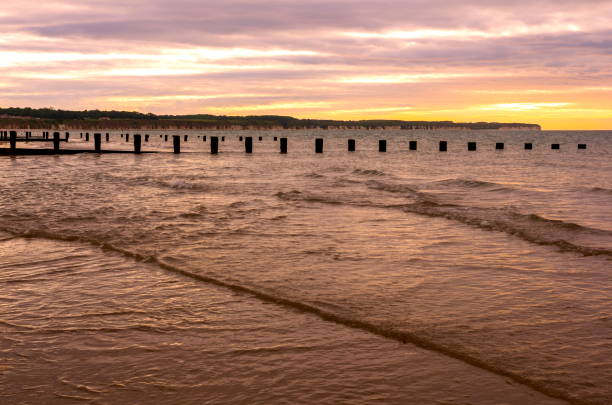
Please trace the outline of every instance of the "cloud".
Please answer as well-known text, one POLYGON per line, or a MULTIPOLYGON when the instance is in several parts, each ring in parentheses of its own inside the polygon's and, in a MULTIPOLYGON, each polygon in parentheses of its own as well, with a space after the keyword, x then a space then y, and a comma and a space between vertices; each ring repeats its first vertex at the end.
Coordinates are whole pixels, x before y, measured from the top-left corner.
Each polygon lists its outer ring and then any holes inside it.
POLYGON ((385 118, 401 112, 395 106, 413 106, 409 113, 479 111, 483 120, 501 110, 517 113, 555 109, 542 104, 549 89, 573 104, 573 109, 605 110, 612 107, 603 97, 585 95, 599 93, 588 89, 612 87, 612 2, 597 0, 570 1, 566 0, 467 0, 452 3, 445 0, 309 0, 227 0, 223 2, 196 0, 51 0, 47 1, 13 0, 0 11, 0 104, 67 107, 124 105, 133 109, 153 108, 157 112, 188 112, 192 109, 208 108, 212 111, 298 111, 337 114, 379 114, 385 118), (515 89, 535 90, 521 94, 529 99, 521 99, 515 89))

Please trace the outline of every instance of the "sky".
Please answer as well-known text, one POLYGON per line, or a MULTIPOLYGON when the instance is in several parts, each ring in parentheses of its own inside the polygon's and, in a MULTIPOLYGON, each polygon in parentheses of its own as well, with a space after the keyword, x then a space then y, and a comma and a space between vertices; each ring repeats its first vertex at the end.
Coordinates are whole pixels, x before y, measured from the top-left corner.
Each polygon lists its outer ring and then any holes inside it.
POLYGON ((261 115, 289 115, 301 118, 484 121, 540 123, 545 129, 612 129, 612 0, 251 0, 4 0, 0 13, 0 106, 76 109, 111 109, 170 114, 261 115))

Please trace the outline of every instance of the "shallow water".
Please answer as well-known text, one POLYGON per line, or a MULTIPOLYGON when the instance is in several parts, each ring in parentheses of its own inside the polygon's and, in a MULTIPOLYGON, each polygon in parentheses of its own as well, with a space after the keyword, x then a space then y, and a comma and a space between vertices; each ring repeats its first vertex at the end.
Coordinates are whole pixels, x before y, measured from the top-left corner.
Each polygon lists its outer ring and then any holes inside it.
MULTIPOLYGON (((72 401, 64 396, 78 395, 93 403, 131 403, 158 398, 178 402, 285 403, 547 403, 557 396, 575 403, 604 404, 612 401, 612 329, 611 279, 612 249, 612 132, 460 132, 418 133, 410 131, 279 131, 267 132, 191 133, 182 146, 185 152, 206 152, 208 145, 198 134, 225 136, 217 156, 203 153, 2 158, 0 229, 10 239, 2 242, 2 364, 3 394, 18 403, 44 403, 39 394, 54 392, 54 401, 72 401), (254 155, 244 155, 237 136, 255 136, 254 155), (281 156, 273 136, 289 137, 289 153, 281 156), (325 154, 313 154, 313 137, 325 137, 325 154), (357 153, 345 152, 346 138, 357 139, 357 153), (449 152, 437 152, 438 140, 449 140, 449 152), (376 150, 380 138, 388 139, 388 153, 376 150), (407 140, 419 140, 419 151, 408 152, 407 140), (478 141, 478 152, 467 152, 465 142, 478 141), (533 151, 523 151, 523 142, 534 142, 533 151), (506 142, 506 150, 495 151, 495 142, 506 142), (576 150, 576 143, 588 143, 588 150, 576 150), (551 143, 560 143, 561 150, 550 150, 551 143)), ((144 150, 170 150, 157 132, 144 150)), ((115 133, 106 148, 131 148, 115 133)), ((62 147, 81 147, 86 143, 77 139, 62 147)))

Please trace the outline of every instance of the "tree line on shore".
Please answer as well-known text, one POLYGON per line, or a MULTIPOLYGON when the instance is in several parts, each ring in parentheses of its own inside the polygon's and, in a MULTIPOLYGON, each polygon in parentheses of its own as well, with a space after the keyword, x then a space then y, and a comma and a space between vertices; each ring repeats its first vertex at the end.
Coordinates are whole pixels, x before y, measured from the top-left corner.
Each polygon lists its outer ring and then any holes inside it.
POLYGON ((279 128, 294 129, 320 128, 325 129, 345 128, 350 129, 383 129, 390 128, 413 129, 438 129, 442 128, 475 129, 526 128, 541 129, 537 124, 487 122, 457 123, 450 121, 414 121, 392 120, 350 120, 300 119, 288 116, 269 115, 249 116, 233 116, 202 114, 176 115, 158 115, 150 113, 93 110, 75 111, 50 108, 24 108, 10 107, 0 109, 0 126, 7 128, 20 128, 41 129, 45 128, 120 129, 130 128, 139 129, 271 129, 279 128))

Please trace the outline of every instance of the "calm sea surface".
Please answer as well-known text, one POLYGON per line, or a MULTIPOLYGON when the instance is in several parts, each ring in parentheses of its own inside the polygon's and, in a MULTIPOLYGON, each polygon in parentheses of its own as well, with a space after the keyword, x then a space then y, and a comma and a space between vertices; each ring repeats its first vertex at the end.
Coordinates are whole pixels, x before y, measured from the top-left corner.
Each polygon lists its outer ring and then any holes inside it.
MULTIPOLYGON (((372 404, 612 404, 612 132, 386 131, 315 131, 153 132, 142 150, 172 151, 160 134, 189 135, 182 154, 76 155, 0 158, 0 404, 372 404), (224 136, 219 155, 209 155, 210 136, 224 136), (254 136, 254 154, 246 155, 238 136, 254 136), (289 154, 280 155, 275 137, 288 137, 289 154), (314 141, 325 137, 325 154, 314 154, 314 141), (357 153, 346 152, 347 138, 357 139, 357 153), (387 139, 387 153, 378 152, 378 139, 387 139), (479 142, 477 152, 467 152, 467 141, 479 142), (438 152, 439 140, 448 140, 448 152, 438 152), (408 140, 418 140, 418 151, 408 151, 408 140), (495 150, 495 142, 505 142, 505 150, 495 150), (534 150, 524 150, 523 143, 532 141, 534 150)), ((74 131, 64 148, 94 148, 74 131)), ((118 132, 102 148, 131 150, 118 132)))

